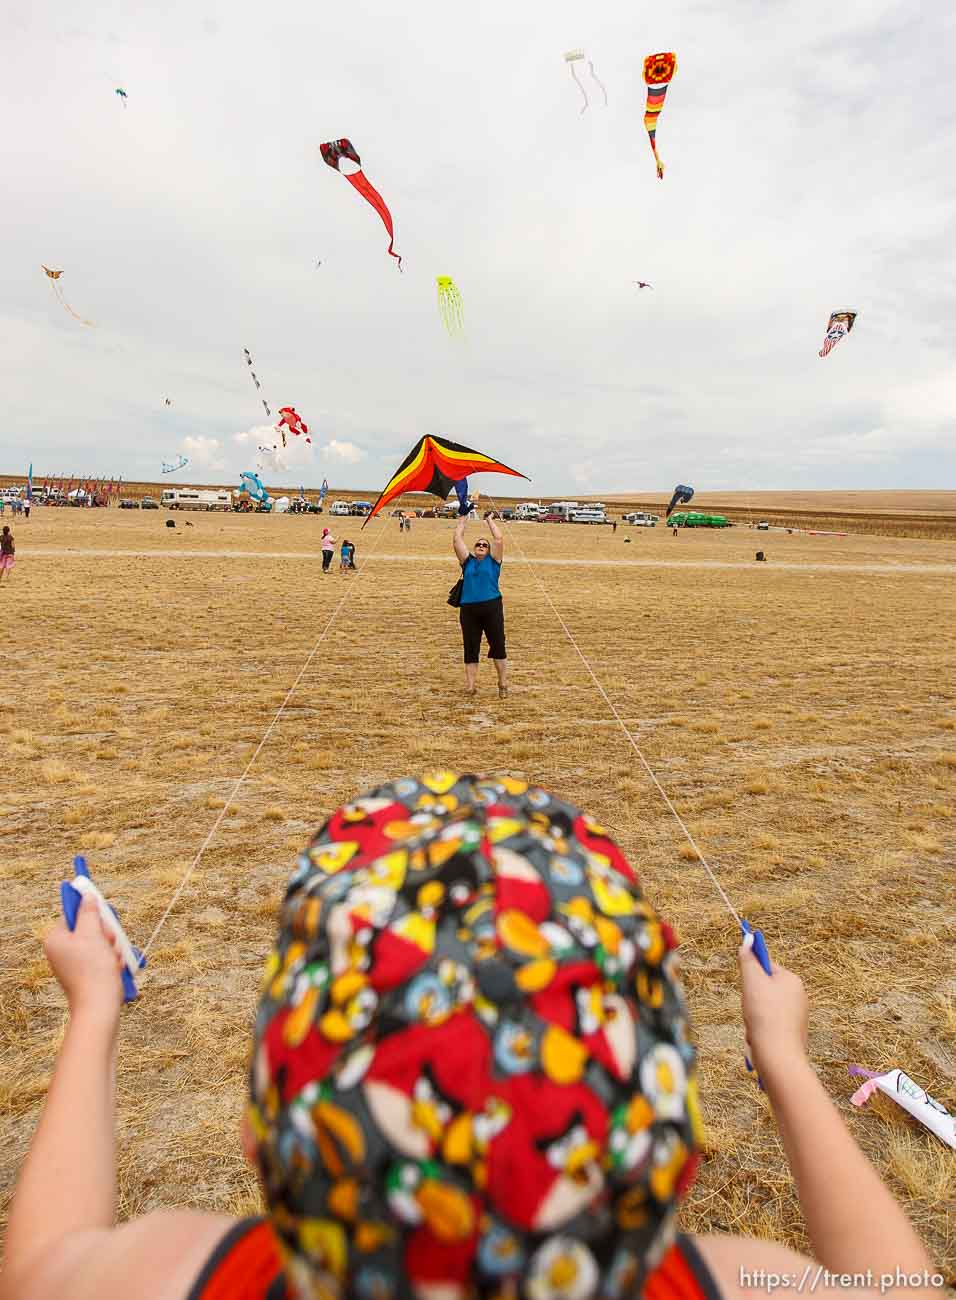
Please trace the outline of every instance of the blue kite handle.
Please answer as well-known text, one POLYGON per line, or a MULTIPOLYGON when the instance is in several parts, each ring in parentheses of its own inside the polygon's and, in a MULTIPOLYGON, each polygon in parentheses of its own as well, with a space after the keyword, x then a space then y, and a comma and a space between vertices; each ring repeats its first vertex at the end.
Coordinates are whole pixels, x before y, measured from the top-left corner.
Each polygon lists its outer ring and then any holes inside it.
MULTIPOLYGON (((78 915, 82 901, 82 894, 67 881, 62 881, 60 887, 61 905, 66 923, 70 931, 75 930, 78 915)), ((133 976, 124 965, 121 971, 121 977, 125 1004, 137 999, 138 991, 133 976)), ((85 858, 78 854, 73 863, 75 876, 81 876, 91 879, 90 873, 85 858)), ((146 960, 140 950, 134 947, 133 950, 141 969, 146 965, 146 960)), ((119 920, 116 910, 110 906, 114 916, 119 920)))
POLYGON ((753 928, 746 920, 741 920, 741 929, 744 935, 752 935, 753 939, 752 952, 767 975, 772 975, 772 969, 768 951, 762 932, 753 928))
MULTIPOLYGON (((772 969, 768 950, 762 932, 754 929, 746 920, 741 920, 741 930, 744 935, 751 935, 753 940, 751 951, 756 958, 767 975, 772 975, 772 969)), ((748 1072, 753 1072, 753 1064, 745 1054, 744 1060, 748 1072)), ((763 1086, 758 1074, 757 1079, 758 1085, 762 1091, 763 1086)))

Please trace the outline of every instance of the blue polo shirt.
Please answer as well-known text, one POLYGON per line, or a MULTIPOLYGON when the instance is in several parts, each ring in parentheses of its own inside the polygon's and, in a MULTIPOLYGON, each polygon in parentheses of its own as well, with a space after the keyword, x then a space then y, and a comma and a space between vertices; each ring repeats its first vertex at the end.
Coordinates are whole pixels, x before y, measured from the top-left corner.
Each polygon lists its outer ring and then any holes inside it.
POLYGON ((461 605, 487 601, 500 598, 499 581, 501 563, 493 558, 490 554, 486 554, 483 558, 479 559, 473 555, 469 555, 463 567, 463 588, 461 605))

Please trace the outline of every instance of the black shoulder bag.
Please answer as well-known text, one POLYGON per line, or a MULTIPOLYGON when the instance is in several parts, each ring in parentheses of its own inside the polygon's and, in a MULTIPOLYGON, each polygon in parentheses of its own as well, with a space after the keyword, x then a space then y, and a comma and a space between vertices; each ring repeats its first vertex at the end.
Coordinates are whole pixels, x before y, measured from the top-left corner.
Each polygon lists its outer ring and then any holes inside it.
MULTIPOLYGON (((447 599, 448 606, 456 607, 460 607, 463 593, 463 571, 462 574, 450 589, 447 599)), ((464 566, 462 568, 464 572, 464 566)))

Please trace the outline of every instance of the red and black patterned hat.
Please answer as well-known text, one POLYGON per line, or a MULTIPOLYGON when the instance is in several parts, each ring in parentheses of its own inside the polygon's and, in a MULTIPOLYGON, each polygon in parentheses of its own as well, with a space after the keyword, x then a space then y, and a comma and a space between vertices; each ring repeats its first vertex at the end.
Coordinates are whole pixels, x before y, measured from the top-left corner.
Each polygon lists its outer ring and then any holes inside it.
POLYGON ((521 780, 440 773, 392 781, 336 811, 303 853, 282 905, 277 943, 267 962, 256 1025, 249 1111, 260 1171, 291 1289, 296 1296, 397 1300, 482 1296, 569 1300, 633 1295, 671 1243, 677 1200, 693 1179, 700 1128, 686 1012, 674 969, 676 939, 641 895, 638 878, 608 834, 580 810, 521 780))

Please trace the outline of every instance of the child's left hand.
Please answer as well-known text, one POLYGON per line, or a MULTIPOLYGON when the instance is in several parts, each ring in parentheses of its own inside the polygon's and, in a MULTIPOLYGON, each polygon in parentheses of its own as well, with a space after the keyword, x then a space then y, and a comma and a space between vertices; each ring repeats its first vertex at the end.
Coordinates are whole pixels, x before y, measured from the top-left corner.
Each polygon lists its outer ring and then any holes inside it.
POLYGON ((101 921, 95 900, 83 898, 78 912, 75 929, 71 932, 63 919, 59 920, 44 937, 43 946, 54 975, 65 992, 72 1015, 89 1014, 117 1022, 122 1004, 123 992, 120 976, 122 961, 110 935, 101 921))

